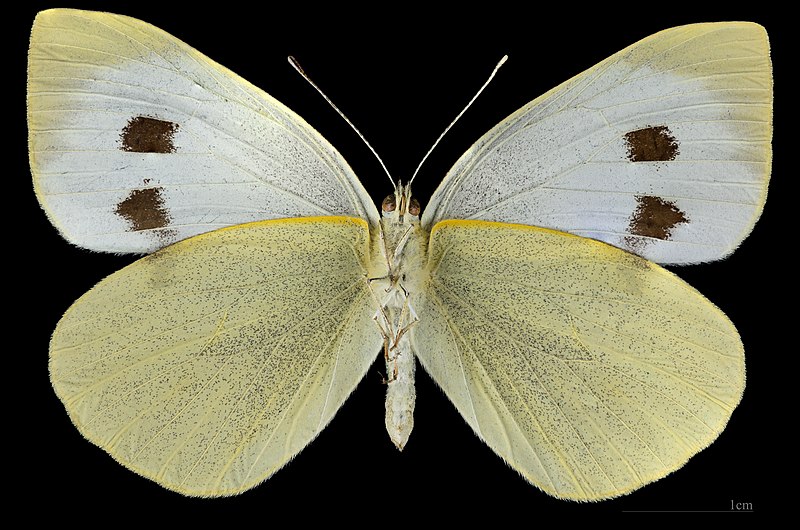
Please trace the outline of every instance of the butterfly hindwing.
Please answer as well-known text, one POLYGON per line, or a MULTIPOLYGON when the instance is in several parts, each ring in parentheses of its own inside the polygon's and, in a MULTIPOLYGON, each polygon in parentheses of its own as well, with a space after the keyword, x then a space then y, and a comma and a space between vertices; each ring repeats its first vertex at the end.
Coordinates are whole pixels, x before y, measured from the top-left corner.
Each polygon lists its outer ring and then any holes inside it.
POLYGON ((477 221, 446 221, 435 226, 430 240, 425 290, 413 300, 420 321, 411 329, 413 347, 422 364, 481 439, 528 480, 553 496, 578 500, 597 500, 621 495, 660 478, 678 468, 719 435, 742 396, 745 375, 743 348, 735 327, 721 311, 675 275, 642 258, 597 241, 534 227, 477 221))
POLYGON ((283 466, 325 427, 372 363, 382 341, 372 318, 376 310, 367 283, 368 228, 365 221, 352 218, 328 217, 267 221, 236 226, 181 241, 144 258, 106 278, 72 305, 58 325, 51 341, 50 373, 53 386, 79 431, 122 464, 168 488, 190 495, 205 496, 231 495, 255 486, 283 466))

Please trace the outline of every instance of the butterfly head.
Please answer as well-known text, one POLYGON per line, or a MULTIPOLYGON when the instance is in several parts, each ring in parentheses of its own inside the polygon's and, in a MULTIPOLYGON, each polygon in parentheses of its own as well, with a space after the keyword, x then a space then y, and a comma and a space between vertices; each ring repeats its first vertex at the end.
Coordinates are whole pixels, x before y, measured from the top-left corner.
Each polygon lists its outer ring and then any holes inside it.
POLYGON ((404 185, 400 182, 395 188, 394 192, 388 195, 383 201, 381 207, 383 217, 390 219, 399 224, 418 222, 421 210, 419 201, 411 195, 410 185, 404 185))

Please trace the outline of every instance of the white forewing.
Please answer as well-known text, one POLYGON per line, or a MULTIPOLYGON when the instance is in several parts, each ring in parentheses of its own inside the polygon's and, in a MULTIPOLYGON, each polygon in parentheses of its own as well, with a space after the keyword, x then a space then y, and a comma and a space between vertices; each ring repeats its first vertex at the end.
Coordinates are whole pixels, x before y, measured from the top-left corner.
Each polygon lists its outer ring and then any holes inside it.
POLYGON ((36 194, 50 218, 68 240, 80 246, 96 250, 119 252, 149 252, 178 240, 229 225, 272 218, 325 215, 348 215, 366 219, 374 226, 379 217, 371 199, 339 153, 308 124, 278 101, 164 31, 132 18, 109 14, 60 9, 39 13, 33 26, 29 59, 28 100, 30 153, 36 194))
POLYGON ((448 219, 478 219, 549 227, 604 241, 661 263, 689 263, 718 259, 732 252, 750 231, 762 211, 770 172, 772 83, 768 39, 763 27, 752 23, 714 23, 673 28, 644 39, 568 81, 520 109, 481 138, 457 162, 433 196, 423 216, 423 226, 430 230, 437 222, 448 219))

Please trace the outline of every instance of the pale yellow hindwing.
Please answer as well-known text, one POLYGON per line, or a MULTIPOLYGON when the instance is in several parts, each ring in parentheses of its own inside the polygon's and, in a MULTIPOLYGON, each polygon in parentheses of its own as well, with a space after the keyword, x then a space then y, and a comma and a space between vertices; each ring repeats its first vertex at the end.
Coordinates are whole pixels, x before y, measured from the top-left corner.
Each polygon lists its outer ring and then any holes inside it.
POLYGON ((596 500, 624 494, 673 472, 720 434, 743 394, 745 375, 743 348, 734 326, 720 310, 674 274, 644 259, 599 242, 541 228, 477 221, 445 221, 435 226, 431 235, 425 294, 414 301, 420 321, 412 330, 412 343, 421 362, 479 436, 525 478, 553 496, 578 500, 596 500))
POLYGON ((263 481, 293 457, 325 427, 375 359, 382 340, 372 319, 375 309, 367 282, 368 230, 366 221, 342 216, 265 221, 223 229, 177 243, 140 260, 104 280, 73 304, 59 323, 52 339, 50 367, 53 386, 80 432, 127 467, 169 488, 188 495, 211 496, 236 494, 263 481))

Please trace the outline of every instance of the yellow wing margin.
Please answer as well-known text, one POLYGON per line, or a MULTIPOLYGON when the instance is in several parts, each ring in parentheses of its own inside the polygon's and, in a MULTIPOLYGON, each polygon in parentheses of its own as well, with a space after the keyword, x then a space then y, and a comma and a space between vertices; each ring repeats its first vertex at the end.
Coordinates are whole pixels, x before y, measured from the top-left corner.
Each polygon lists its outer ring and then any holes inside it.
POLYGON ((727 317, 703 296, 673 274, 647 260, 599 242, 545 229, 480 221, 447 221, 437 224, 431 234, 424 294, 414 301, 420 321, 411 331, 411 340, 420 361, 478 435, 513 468, 548 494, 574 500, 598 500, 626 494, 679 468, 720 434, 741 398, 745 383, 744 351, 737 332, 727 317))
POLYGON ((368 229, 366 221, 344 217, 318 217, 257 222, 207 233, 165 248, 108 277, 75 302, 57 326, 51 342, 50 369, 52 384, 80 432, 126 467, 170 489, 190 496, 219 496, 237 494, 265 480, 305 447, 327 424, 364 375, 380 348, 381 340, 372 318, 375 310, 367 283, 368 229))

